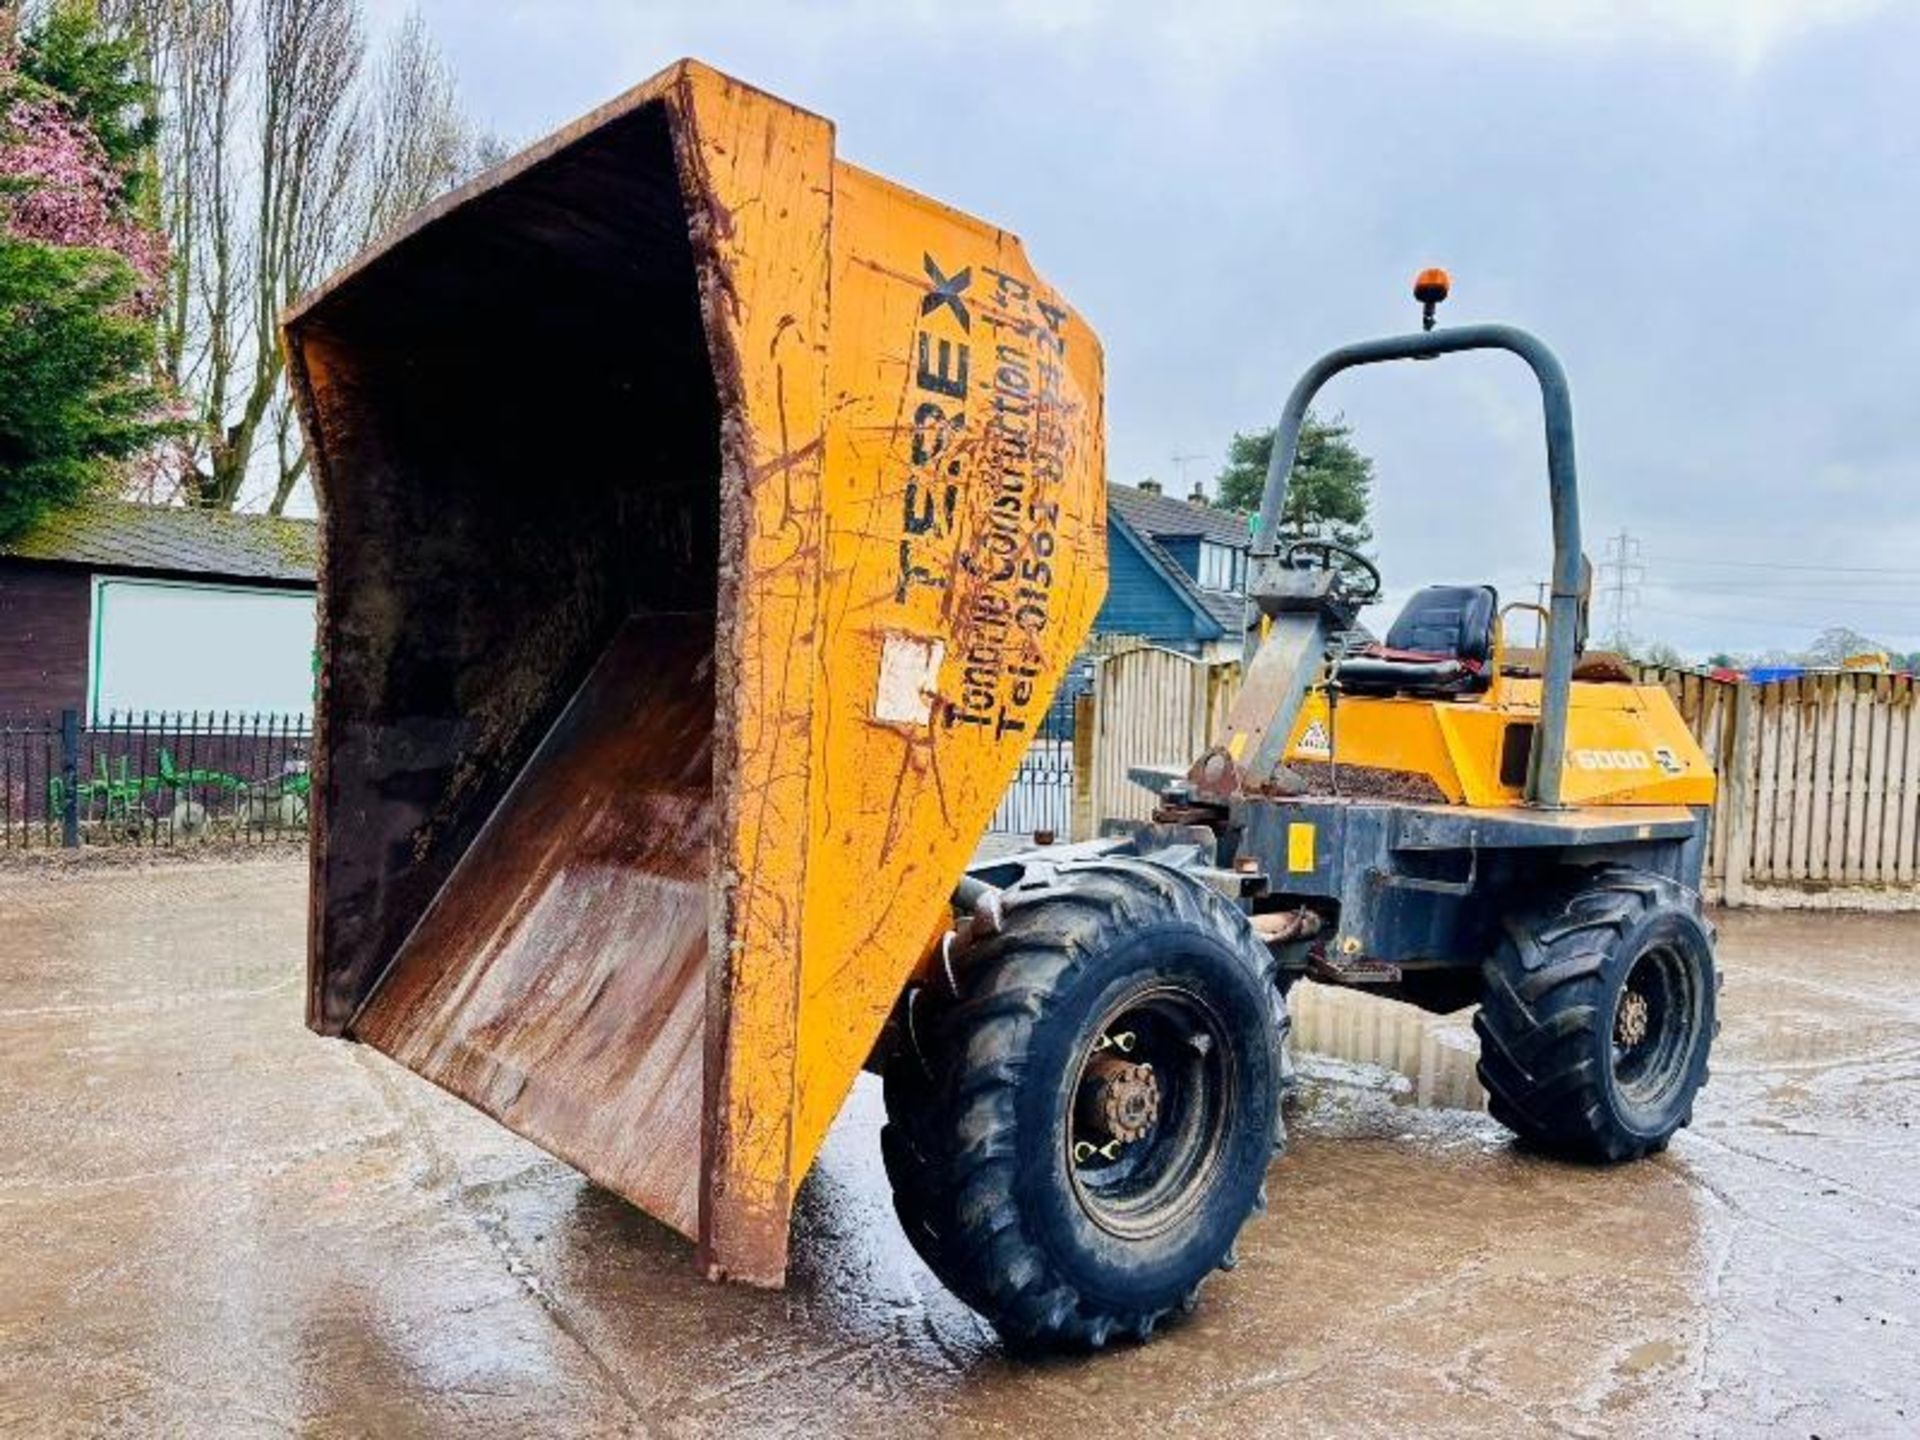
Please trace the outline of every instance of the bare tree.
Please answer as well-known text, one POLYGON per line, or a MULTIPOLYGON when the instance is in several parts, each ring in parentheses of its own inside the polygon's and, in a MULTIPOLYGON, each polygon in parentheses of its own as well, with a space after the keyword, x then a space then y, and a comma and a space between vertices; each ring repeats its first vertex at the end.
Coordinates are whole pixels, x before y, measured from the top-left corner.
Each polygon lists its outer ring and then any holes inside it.
POLYGON ((447 187, 450 179, 470 173, 480 155, 476 137, 461 108, 452 71, 434 44, 419 12, 410 13, 392 35, 373 80, 371 137, 358 242, 363 245, 373 242, 447 187))
MULTIPOLYGON (((291 300, 356 251, 377 241, 419 208, 498 157, 498 143, 476 131, 461 108, 454 76, 418 12, 411 12, 393 32, 362 93, 351 140, 333 177, 345 188, 327 205, 327 223, 314 222, 308 232, 313 242, 284 297, 291 300)), ((306 472, 307 458, 285 385, 276 384, 272 422, 277 476, 269 511, 280 514, 306 472)), ((277 0, 285 5, 306 0, 277 0)))
POLYGON ((284 358, 277 336, 277 314, 350 250, 356 238, 353 211, 367 148, 367 108, 357 89, 365 52, 364 27, 357 0, 255 0, 261 11, 263 106, 252 299, 254 303, 252 383, 236 422, 228 427, 229 454, 216 454, 214 504, 234 504, 253 460, 260 426, 278 402, 274 428, 275 479, 269 510, 281 514, 305 469, 305 456, 286 414, 284 358))
POLYGON ((366 23, 359 0, 103 0, 104 17, 137 33, 163 107, 158 191, 176 262, 162 322, 162 363, 197 424, 178 458, 179 490, 195 503, 223 509, 263 501, 273 514, 289 505, 306 474, 307 460, 290 405, 276 322, 282 308, 361 247, 477 167, 489 153, 461 111, 452 75, 417 14, 398 25, 374 64, 368 64, 366 23))
POLYGON ((1870 637, 1842 624, 1825 628, 1803 654, 1807 663, 1837 668, 1855 656, 1887 653, 1888 648, 1870 637))

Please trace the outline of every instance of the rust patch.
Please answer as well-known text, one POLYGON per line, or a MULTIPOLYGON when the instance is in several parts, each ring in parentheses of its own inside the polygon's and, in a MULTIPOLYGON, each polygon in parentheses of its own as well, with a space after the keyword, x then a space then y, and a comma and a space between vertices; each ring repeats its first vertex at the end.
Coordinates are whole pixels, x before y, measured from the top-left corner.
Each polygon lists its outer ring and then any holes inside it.
POLYGON ((1304 794, 1326 796, 1337 794, 1342 797, 1390 800, 1426 804, 1447 804, 1447 797, 1430 777, 1421 774, 1360 765, 1340 764, 1336 774, 1328 762, 1296 759, 1287 762, 1287 767, 1305 783, 1304 794))
POLYGON ((462 854, 630 613, 713 609, 717 590, 719 418, 665 104, 642 104, 450 210, 306 305, 287 329, 296 392, 323 481, 320 716, 315 761, 316 860, 309 1024, 337 1034, 365 1002, 462 854))
POLYGON ((353 1029, 354 1033, 690 1236, 697 1224, 703 1027, 713 835, 713 615, 644 616, 628 622, 452 876, 353 1029))

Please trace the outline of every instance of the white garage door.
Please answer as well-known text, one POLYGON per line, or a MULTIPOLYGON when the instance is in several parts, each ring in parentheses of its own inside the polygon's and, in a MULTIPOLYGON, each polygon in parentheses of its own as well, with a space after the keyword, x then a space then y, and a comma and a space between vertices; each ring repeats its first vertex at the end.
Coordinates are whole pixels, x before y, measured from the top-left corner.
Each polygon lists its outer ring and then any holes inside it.
POLYGON ((89 693, 91 718, 97 722, 111 714, 232 712, 310 715, 314 691, 315 596, 309 592, 97 577, 93 587, 89 693))

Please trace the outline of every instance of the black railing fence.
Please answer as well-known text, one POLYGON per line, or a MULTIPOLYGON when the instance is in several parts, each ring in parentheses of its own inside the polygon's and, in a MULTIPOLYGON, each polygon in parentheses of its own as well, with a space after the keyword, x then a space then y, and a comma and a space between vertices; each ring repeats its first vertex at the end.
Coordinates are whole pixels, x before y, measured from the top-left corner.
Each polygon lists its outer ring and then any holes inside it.
POLYGON ((990 833, 1028 835, 1050 832, 1063 842, 1071 832, 1074 785, 1074 745, 1077 698, 1090 684, 1090 670, 1076 665, 1044 714, 1012 784, 1001 800, 989 828, 990 833))
POLYGON ((216 841, 254 842, 304 836, 308 820, 310 723, 306 716, 212 712, 112 714, 89 725, 75 709, 39 716, 0 715, 0 849, 92 845, 165 846, 216 841))

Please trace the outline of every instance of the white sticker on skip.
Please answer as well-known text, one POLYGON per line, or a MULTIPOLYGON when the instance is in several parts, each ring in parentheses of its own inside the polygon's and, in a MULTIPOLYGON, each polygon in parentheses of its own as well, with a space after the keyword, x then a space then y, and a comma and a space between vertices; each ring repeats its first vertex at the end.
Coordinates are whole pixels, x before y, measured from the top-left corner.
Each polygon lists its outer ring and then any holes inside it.
POLYGON ((938 673, 944 657, 944 641, 891 632, 884 638, 874 708, 875 719, 886 723, 924 725, 930 724, 933 703, 937 693, 938 673))

